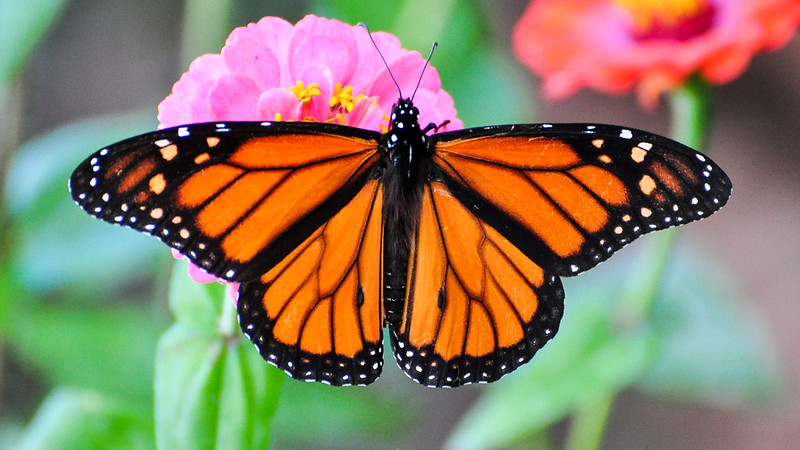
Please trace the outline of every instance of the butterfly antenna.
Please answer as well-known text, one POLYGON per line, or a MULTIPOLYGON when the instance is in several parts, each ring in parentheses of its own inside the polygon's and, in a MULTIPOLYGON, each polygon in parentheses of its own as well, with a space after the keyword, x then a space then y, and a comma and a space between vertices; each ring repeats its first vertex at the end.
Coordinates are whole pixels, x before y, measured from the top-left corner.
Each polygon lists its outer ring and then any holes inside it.
POLYGON ((429 55, 426 60, 418 80, 411 97, 411 101, 413 102, 416 93, 419 87, 426 68, 427 68, 432 57, 435 49, 439 45, 435 41, 432 45, 429 55))
POLYGON ((372 36, 371 32, 366 24, 360 21, 357 25, 363 27, 367 31, 369 38, 380 57, 384 64, 390 77, 394 83, 398 91, 400 98, 403 98, 401 90, 389 67, 387 62, 375 42, 372 36))

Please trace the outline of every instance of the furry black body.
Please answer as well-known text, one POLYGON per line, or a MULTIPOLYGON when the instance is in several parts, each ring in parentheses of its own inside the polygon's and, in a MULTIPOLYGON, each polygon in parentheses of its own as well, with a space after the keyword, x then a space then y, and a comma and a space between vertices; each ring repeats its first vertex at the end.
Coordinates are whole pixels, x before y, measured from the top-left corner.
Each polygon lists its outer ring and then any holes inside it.
POLYGON ((430 162, 433 151, 426 133, 433 125, 421 130, 418 122, 419 112, 409 99, 401 99, 392 109, 390 130, 381 136, 380 147, 384 162, 384 172, 382 177, 384 192, 383 214, 384 222, 383 234, 384 268, 384 296, 385 320, 390 325, 399 324, 403 311, 410 250, 416 230, 415 225, 418 221, 425 182, 433 173, 433 168, 430 162))

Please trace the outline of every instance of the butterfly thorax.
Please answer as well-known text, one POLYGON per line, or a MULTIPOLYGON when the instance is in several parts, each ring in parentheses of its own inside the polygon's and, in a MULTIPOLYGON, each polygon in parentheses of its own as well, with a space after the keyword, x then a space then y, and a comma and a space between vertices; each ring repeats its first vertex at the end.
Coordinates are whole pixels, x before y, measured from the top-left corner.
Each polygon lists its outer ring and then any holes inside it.
POLYGON ((401 100, 392 109, 390 129, 382 137, 382 150, 386 159, 386 171, 383 177, 384 187, 384 282, 385 316, 388 324, 394 324, 400 321, 404 302, 409 250, 415 231, 414 226, 418 221, 423 186, 431 153, 426 135, 420 128, 418 120, 419 112, 409 99, 401 100))

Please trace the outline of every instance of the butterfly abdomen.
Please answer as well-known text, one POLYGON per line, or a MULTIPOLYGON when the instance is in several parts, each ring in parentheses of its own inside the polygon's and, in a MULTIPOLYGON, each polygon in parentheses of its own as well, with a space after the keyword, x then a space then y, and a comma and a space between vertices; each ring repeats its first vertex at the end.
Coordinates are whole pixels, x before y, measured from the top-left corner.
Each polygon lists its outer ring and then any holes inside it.
POLYGON ((390 130, 381 138, 381 149, 386 162, 386 170, 382 178, 384 185, 384 201, 383 205, 384 229, 384 298, 385 318, 388 324, 393 325, 399 324, 404 307, 408 263, 410 250, 415 234, 415 227, 419 220, 422 194, 426 175, 429 171, 431 150, 425 133, 419 128, 418 117, 419 113, 410 100, 401 100, 392 110, 390 130))

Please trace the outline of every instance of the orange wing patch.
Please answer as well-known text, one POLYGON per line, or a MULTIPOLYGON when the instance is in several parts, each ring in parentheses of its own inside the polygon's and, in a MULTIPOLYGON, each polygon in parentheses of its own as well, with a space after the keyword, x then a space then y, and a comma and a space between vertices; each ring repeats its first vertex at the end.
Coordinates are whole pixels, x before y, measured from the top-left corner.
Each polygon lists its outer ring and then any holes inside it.
POLYGON ((373 263, 382 253, 381 223, 382 207, 382 192, 377 181, 370 181, 349 204, 316 231, 282 261, 256 281, 242 285, 238 302, 241 327, 256 344, 265 359, 298 379, 328 382, 335 385, 368 384, 380 375, 382 361, 382 310, 381 265, 373 263))
POLYGON ((430 183, 425 189, 412 259, 409 263, 409 277, 404 318, 398 328, 392 330, 393 345, 399 365, 411 378, 425 385, 438 386, 451 386, 496 380, 530 359, 557 331, 563 305, 563 292, 559 279, 545 271, 531 261, 498 232, 470 212, 440 183, 430 183))
MULTIPOLYGON (((472 149, 461 144, 453 147, 459 153, 452 153, 442 149, 437 155, 440 160, 439 164, 454 180, 459 180, 537 237, 559 258, 577 255, 586 243, 586 235, 604 229, 609 222, 608 207, 623 204, 628 197, 625 185, 609 171, 596 166, 582 165, 574 152, 570 153, 564 149, 565 144, 544 144, 553 140, 538 139, 529 150, 528 160, 518 166, 508 167, 517 160, 503 156, 500 149, 496 160, 477 159, 471 154, 464 155, 462 151, 472 149), (554 149, 556 156, 547 154, 554 149), (537 161, 540 150, 542 161, 537 161)), ((531 139, 522 137, 516 139, 526 143, 531 139)), ((522 142, 511 150, 515 155, 522 142)))
POLYGON ((547 270, 559 275, 573 275, 592 267, 644 233, 699 219, 719 209, 730 195, 730 182, 721 170, 700 154, 673 141, 635 130, 603 125, 557 124, 553 125, 515 125, 480 128, 436 135, 436 152, 432 160, 441 171, 442 179, 457 198, 482 220, 497 229, 528 257, 547 270))
POLYGON ((221 124, 202 124, 163 130, 116 144, 95 154, 78 169, 70 180, 77 199, 90 213, 102 219, 155 235, 213 275, 232 281, 245 282, 254 279, 276 264, 349 201, 367 180, 380 157, 377 149, 379 133, 360 130, 340 135, 320 124, 314 134, 298 123, 239 123, 235 134, 221 124))

